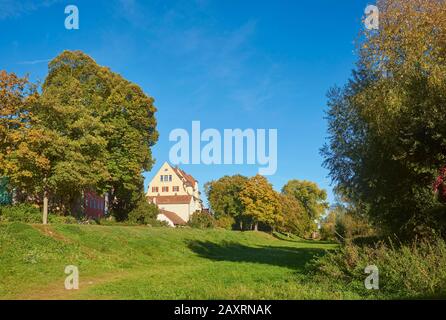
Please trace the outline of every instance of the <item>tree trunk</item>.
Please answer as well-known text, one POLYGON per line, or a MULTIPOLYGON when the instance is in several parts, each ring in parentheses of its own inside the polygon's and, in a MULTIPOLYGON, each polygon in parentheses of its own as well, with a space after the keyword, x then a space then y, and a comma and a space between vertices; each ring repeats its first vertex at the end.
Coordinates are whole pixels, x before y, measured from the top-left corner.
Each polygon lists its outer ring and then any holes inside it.
POLYGON ((254 227, 254 231, 258 231, 258 222, 255 222, 254 227))
POLYGON ((44 225, 48 224, 48 192, 46 191, 44 191, 43 206, 43 223, 44 225))
POLYGON ((239 222, 240 228, 240 230, 243 231, 243 221, 241 221, 239 222))

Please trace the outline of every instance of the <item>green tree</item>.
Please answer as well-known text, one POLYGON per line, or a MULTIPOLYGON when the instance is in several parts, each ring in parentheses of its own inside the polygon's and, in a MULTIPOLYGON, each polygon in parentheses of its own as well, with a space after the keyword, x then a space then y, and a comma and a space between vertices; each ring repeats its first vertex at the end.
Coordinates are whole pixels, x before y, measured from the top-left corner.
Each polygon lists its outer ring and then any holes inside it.
POLYGON ((446 51, 446 23, 445 19, 446 5, 445 1, 413 0, 388 0, 379 2, 380 12, 380 30, 371 32, 365 30, 359 44, 359 60, 349 83, 343 89, 335 88, 329 92, 329 110, 327 116, 329 124, 330 143, 322 150, 326 159, 325 164, 338 187, 342 188, 350 200, 364 205, 371 220, 384 232, 410 238, 416 235, 424 235, 436 232, 446 234, 446 209, 433 195, 432 186, 439 172, 446 164, 446 130, 444 124, 446 120, 446 98, 444 94, 446 87, 446 63, 444 58, 446 51))
POLYGON ((334 240, 337 238, 336 233, 336 222, 337 214, 336 210, 330 210, 330 211, 327 216, 322 219, 321 224, 320 231, 322 240, 334 240))
POLYGON ((307 213, 308 216, 312 221, 317 220, 324 214, 326 209, 328 208, 327 195, 326 190, 320 189, 316 183, 308 181, 294 180, 290 180, 282 189, 282 194, 293 196, 303 207, 307 213))
POLYGON ((49 73, 42 88, 42 93, 36 113, 37 125, 44 130, 45 136, 51 137, 52 144, 45 149, 45 156, 50 159, 51 169, 44 178, 45 186, 52 194, 53 202, 59 203, 62 209, 67 201, 73 207, 82 190, 91 189, 99 193, 110 191, 111 211, 119 221, 125 220, 137 204, 143 190, 143 171, 149 171, 153 164, 151 149, 158 139, 154 114, 156 110, 152 98, 145 95, 141 88, 109 70, 96 64, 94 60, 80 51, 66 51, 49 63, 49 73))
POLYGON ((282 210, 281 204, 279 199, 279 195, 273 188, 266 178, 260 175, 256 175, 246 181, 240 194, 241 203, 243 203, 245 215, 252 219, 254 226, 254 230, 258 230, 259 223, 265 224, 274 230, 279 225, 282 223, 283 218, 281 214, 282 210))
POLYGON ((154 114, 156 110, 153 104, 153 98, 146 96, 138 86, 119 77, 114 82, 114 88, 106 101, 107 109, 103 115, 102 119, 106 126, 107 149, 110 155, 107 166, 111 176, 112 196, 117 199, 113 204, 113 210, 118 220, 125 219, 126 214, 131 209, 143 190, 144 179, 142 173, 151 169, 154 162, 150 148, 156 143, 158 136, 154 114))
POLYGON ((304 238, 314 229, 313 225, 315 224, 311 220, 303 207, 300 202, 296 200, 296 198, 290 195, 283 194, 279 194, 279 198, 281 205, 281 212, 282 220, 277 229, 282 232, 295 234, 304 238))
POLYGON ((62 214, 74 212, 84 189, 91 189, 100 192, 100 187, 104 188, 106 182, 110 176, 107 170, 107 140, 103 137, 104 125, 96 112, 96 106, 94 102, 95 89, 89 85, 89 76, 79 71, 90 60, 86 57, 65 52, 49 63, 49 73, 42 87, 42 91, 38 104, 34 109, 35 127, 41 130, 44 136, 50 138, 51 142, 39 151, 49 160, 50 169, 45 171, 42 183, 45 201, 48 195, 54 212, 58 207, 62 214))
POLYGON ((240 194, 248 178, 240 175, 236 175, 232 176, 226 176, 214 181, 206 183, 204 187, 207 198, 211 209, 217 220, 221 218, 225 220, 227 215, 235 219, 241 230, 243 230, 243 224, 247 222, 248 218, 244 216, 244 207, 240 198, 240 194))
POLYGON ((215 221, 214 217, 211 215, 205 212, 204 212, 197 211, 192 214, 190 221, 188 221, 188 226, 193 227, 191 228, 205 229, 209 229, 214 227, 215 221))
POLYGON ((140 199, 137 203, 134 209, 129 213, 128 218, 129 222, 138 224, 143 225, 147 225, 149 224, 154 225, 158 225, 157 218, 159 211, 158 207, 154 204, 148 203, 144 196, 145 195, 141 195, 140 199))

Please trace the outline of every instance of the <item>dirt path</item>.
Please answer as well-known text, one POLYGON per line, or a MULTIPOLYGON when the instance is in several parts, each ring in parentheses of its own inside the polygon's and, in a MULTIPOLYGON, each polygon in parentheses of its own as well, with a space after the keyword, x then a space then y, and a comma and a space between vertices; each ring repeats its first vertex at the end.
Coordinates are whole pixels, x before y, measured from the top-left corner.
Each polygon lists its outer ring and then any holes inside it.
POLYGON ((32 225, 33 228, 41 232, 43 235, 48 236, 57 240, 60 241, 67 243, 73 243, 73 241, 56 232, 51 226, 47 225, 33 224, 35 225, 32 225))
MULTIPOLYGON (((39 288, 33 288, 11 298, 17 300, 71 300, 84 299, 85 293, 96 286, 106 283, 121 280, 135 275, 139 271, 128 271, 122 272, 118 271, 97 276, 84 278, 80 277, 79 282, 79 290, 66 290, 64 286, 65 279, 63 278, 58 281, 39 288)), ((95 296, 94 299, 107 299, 110 297, 102 296, 95 296)))

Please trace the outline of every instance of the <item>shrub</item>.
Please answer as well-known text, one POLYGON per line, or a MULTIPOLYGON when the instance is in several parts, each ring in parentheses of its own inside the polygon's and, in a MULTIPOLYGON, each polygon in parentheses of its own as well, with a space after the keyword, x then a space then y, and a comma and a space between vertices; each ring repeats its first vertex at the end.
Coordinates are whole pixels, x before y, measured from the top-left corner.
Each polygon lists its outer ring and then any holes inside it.
POLYGON ((232 216, 226 215, 221 215, 218 217, 219 218, 214 220, 214 225, 215 227, 224 229, 228 230, 232 230, 235 223, 236 223, 234 218, 232 216))
POLYGON ((152 225, 156 224, 157 218, 159 211, 158 207, 154 204, 148 203, 144 197, 138 202, 138 203, 135 209, 130 212, 128 218, 128 222, 141 225, 148 225, 148 224, 152 225))
POLYGON ((313 262, 316 272, 316 278, 322 282, 330 280, 330 286, 342 288, 346 287, 364 295, 380 297, 403 298, 435 298, 446 297, 446 243, 442 240, 437 240, 433 242, 414 242, 413 244, 396 246, 391 243, 386 245, 382 242, 373 247, 369 246, 362 247, 351 244, 345 245, 339 250, 328 254, 313 262), (364 270, 368 265, 377 265, 379 272, 379 291, 370 291, 365 289, 364 281, 367 276, 364 270))
POLYGON ((213 228, 214 226, 215 219, 210 214, 198 211, 192 215, 192 216, 188 223, 189 226, 193 228, 204 229, 213 228))
POLYGON ((118 222, 117 222, 115 217, 114 216, 110 216, 108 217, 103 217, 97 222, 101 225, 108 226, 121 225, 124 223, 118 222))
POLYGON ((331 241, 336 240, 336 213, 332 211, 328 215, 328 216, 324 218, 321 222, 320 235, 321 233, 321 239, 331 241))
POLYGON ((78 222, 76 218, 72 216, 63 216, 53 215, 49 214, 48 219, 49 223, 54 224, 77 224, 78 222))
POLYGON ((18 204, 15 205, 0 207, 0 220, 6 222, 13 222, 34 223, 42 223, 42 215, 38 207, 33 206, 28 204, 18 204))
POLYGON ((334 229, 336 236, 342 241, 353 239, 359 237, 365 237, 374 236, 375 232, 372 227, 365 218, 362 217, 357 214, 349 212, 345 212, 337 215, 335 224, 334 229))

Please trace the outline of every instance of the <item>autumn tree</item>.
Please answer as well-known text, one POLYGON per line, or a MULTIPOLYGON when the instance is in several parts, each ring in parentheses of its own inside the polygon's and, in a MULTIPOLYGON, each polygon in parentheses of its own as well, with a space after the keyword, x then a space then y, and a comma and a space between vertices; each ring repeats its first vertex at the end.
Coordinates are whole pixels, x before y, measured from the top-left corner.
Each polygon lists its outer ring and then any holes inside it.
POLYGON ((41 189, 42 173, 49 169, 49 164, 48 160, 40 151, 42 147, 50 143, 50 139, 44 136, 41 130, 35 127, 35 118, 33 114, 33 110, 37 103, 39 96, 35 85, 31 84, 27 78, 21 78, 14 74, 0 71, 0 175, 7 179, 9 187, 15 189, 16 200, 24 200, 33 199, 38 202, 42 199, 37 196, 41 189))
POLYGON ((408 238, 418 235, 437 233, 446 234, 446 210, 433 194, 433 186, 442 169, 446 164, 446 95, 446 2, 426 0, 388 0, 377 2, 380 9, 380 30, 372 31, 364 30, 358 45, 359 61, 348 84, 343 88, 334 88, 329 93, 329 108, 328 115, 330 141, 323 151, 326 160, 325 164, 336 184, 343 189, 351 200, 365 205, 368 217, 385 232, 408 238))
POLYGON ((240 194, 241 202, 244 208, 245 215, 251 218, 254 225, 254 230, 258 230, 259 222, 274 229, 281 224, 283 219, 281 214, 282 210, 278 193, 273 188, 266 178, 260 175, 256 175, 246 181, 240 194))
POLYGON ((28 108, 26 108, 26 101, 29 94, 30 85, 27 78, 20 78, 14 74, 9 74, 5 71, 0 71, 0 152, 0 170, 2 170, 1 175, 5 175, 6 162, 5 162, 8 155, 13 149, 16 149, 21 140, 23 130, 26 128, 26 125, 29 121, 29 117, 26 112, 28 108))

